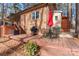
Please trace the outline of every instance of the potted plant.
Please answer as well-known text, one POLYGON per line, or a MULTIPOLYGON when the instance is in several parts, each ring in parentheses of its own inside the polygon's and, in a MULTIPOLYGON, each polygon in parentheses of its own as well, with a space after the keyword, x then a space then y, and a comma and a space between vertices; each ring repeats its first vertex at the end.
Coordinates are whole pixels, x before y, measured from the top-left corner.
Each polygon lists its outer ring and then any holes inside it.
POLYGON ((30 56, 33 56, 38 55, 39 49, 39 47, 34 41, 30 40, 25 44, 25 49, 27 53, 26 54, 30 56))

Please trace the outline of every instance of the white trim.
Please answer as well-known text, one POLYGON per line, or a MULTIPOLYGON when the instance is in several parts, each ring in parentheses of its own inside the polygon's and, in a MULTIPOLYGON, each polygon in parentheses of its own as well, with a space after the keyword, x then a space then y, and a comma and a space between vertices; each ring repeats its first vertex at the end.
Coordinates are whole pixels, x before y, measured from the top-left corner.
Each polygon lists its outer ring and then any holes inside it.
POLYGON ((35 11, 32 11, 31 15, 31 19, 34 20, 40 19, 40 14, 39 10, 35 10, 35 11), (39 18, 36 18, 36 12, 39 12, 39 18), (35 14, 35 19, 32 18, 32 13, 34 12, 35 14))
POLYGON ((54 10, 54 13, 62 13, 64 11, 58 10, 54 10))

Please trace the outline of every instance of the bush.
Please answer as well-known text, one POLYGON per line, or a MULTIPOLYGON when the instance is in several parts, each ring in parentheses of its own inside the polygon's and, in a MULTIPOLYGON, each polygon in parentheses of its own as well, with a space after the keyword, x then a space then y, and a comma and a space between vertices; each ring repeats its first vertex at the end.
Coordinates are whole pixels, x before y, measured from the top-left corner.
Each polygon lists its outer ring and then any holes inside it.
POLYGON ((27 55, 32 56, 37 55, 39 51, 39 46, 34 42, 30 40, 25 44, 25 50, 26 48, 27 55))

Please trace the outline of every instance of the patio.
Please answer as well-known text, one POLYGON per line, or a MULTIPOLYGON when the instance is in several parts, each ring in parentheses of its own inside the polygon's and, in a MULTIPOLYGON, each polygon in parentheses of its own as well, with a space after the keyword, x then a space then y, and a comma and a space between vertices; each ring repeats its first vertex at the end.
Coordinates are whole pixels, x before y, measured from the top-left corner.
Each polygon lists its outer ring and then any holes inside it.
MULTIPOLYGON (((41 55, 46 56, 79 56, 79 40, 78 39, 74 39, 64 38, 59 38, 57 39, 53 39, 52 41, 48 40, 47 39, 48 43, 49 44, 45 43, 47 44, 44 44, 44 46, 41 50, 41 55)), ((40 43, 41 43, 41 42, 40 41, 40 43)))
MULTIPOLYGON (((43 38, 41 38, 38 34, 37 36, 25 38, 24 41, 25 42, 26 42, 31 39, 37 42, 37 44, 41 46, 40 53, 41 56, 79 56, 79 39, 73 38, 64 37, 51 39, 43 38)), ((21 56, 25 55, 23 50, 23 46, 22 45, 18 46, 21 42, 20 40, 17 40, 18 37, 18 39, 26 37, 23 35, 18 35, 13 37, 16 38, 16 39, 13 39, 6 41, 2 43, 0 43, 0 47, 1 47, 0 51, 0 55, 4 55, 15 56, 21 56), (6 52, 6 51, 9 51, 7 55, 6 52), (16 47, 18 48, 15 48, 16 47)))

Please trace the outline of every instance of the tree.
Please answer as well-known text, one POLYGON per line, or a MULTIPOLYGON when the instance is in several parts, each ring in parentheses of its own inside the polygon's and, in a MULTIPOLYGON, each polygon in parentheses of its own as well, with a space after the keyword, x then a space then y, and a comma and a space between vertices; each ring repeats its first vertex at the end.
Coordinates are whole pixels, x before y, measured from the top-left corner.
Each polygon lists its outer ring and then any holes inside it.
POLYGON ((13 5, 15 12, 16 13, 20 11, 19 7, 18 9, 18 5, 19 4, 15 3, 13 5))
MULTIPOLYGON (((72 5, 70 2, 68 5, 68 17, 70 22, 72 22, 72 5)), ((71 24, 71 30, 72 28, 72 23, 71 24)))
POLYGON ((2 17, 3 25, 5 25, 4 16, 4 3, 2 3, 2 17))
POLYGON ((76 21, 75 28, 75 37, 79 38, 78 37, 79 32, 78 34, 79 31, 79 13, 78 15, 79 9, 79 4, 77 2, 76 5, 76 16, 75 23, 76 21))

